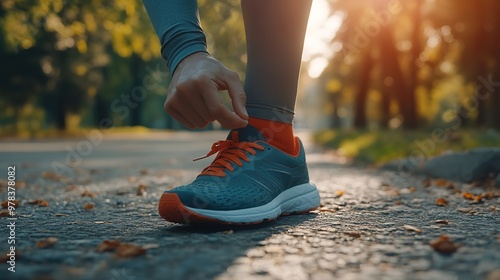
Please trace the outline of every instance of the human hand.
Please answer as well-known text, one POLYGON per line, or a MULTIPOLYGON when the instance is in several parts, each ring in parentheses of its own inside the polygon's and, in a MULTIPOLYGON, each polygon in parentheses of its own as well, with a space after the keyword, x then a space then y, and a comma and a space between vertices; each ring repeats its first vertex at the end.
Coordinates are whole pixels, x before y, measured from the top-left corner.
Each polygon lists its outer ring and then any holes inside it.
POLYGON ((191 55, 182 60, 177 67, 167 91, 167 98, 163 108, 173 117, 187 127, 192 128, 203 128, 211 122, 217 120, 223 127, 231 129, 244 127, 247 125, 248 115, 245 107, 246 101, 246 96, 237 73, 229 69, 213 57, 205 53, 199 52, 191 55), (219 95, 219 90, 228 90, 235 113, 231 112, 223 103, 219 95))

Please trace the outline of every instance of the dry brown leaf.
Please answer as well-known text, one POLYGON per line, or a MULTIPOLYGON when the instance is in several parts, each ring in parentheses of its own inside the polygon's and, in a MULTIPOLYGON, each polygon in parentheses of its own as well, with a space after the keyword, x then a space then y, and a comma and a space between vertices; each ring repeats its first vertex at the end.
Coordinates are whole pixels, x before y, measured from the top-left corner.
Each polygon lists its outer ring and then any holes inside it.
POLYGON ((336 212, 336 211, 327 207, 323 206, 324 207, 319 207, 317 210, 320 212, 329 212, 333 213, 336 212))
POLYGON ((134 257, 146 254, 146 250, 140 246, 139 245, 123 243, 124 244, 120 244, 116 250, 115 256, 122 258, 134 257))
POLYGON ((448 189, 453 189, 454 187, 454 186, 453 182, 443 179, 435 179, 434 182, 435 185, 441 187, 450 188, 448 189))
POLYGON ((344 190, 337 190, 335 193, 335 197, 339 197, 345 194, 344 190))
POLYGON ((64 190, 67 192, 73 191, 79 188, 78 187, 77 185, 70 185, 64 190))
POLYGON ((138 196, 142 196, 147 195, 146 186, 142 184, 140 184, 137 189, 136 195, 137 194, 138 196))
POLYGON ((37 205, 43 207, 48 207, 49 205, 50 204, 46 201, 41 199, 37 199, 35 200, 29 201, 28 203, 33 205, 37 205))
POLYGON ((87 196, 92 198, 96 197, 96 194, 87 190, 86 190, 80 195, 83 197, 87 196))
MULTIPOLYGON (((1 205, 2 208, 8 208, 9 206, 9 202, 10 201, 6 200, 2 202, 1 205)), ((16 208, 18 207, 19 203, 19 201, 17 200, 13 200, 15 201, 11 201, 11 205, 14 206, 16 208), (13 202, 13 205, 12 204, 13 202)))
POLYGON ((483 197, 482 195, 478 195, 474 196, 474 200, 473 198, 474 203, 480 203, 482 201, 483 197))
POLYGON ((97 246, 96 251, 99 252, 107 252, 116 250, 121 243, 122 242, 118 239, 114 240, 105 240, 97 246))
POLYGON ((447 204, 447 203, 446 199, 442 198, 438 198, 436 201, 436 205, 439 206, 446 206, 447 204))
POLYGON ((414 226, 409 225, 405 225, 403 226, 405 230, 410 231, 416 232, 418 233, 422 233, 422 229, 418 228, 414 226))
POLYGON ((436 220, 435 223, 440 224, 448 224, 450 223, 446 220, 436 220))
POLYGON ((83 208, 88 211, 92 210, 94 207, 94 203, 86 203, 83 208))
POLYGON ((345 232, 345 234, 351 237, 358 238, 362 235, 361 234, 357 232, 345 232))
POLYGON ((37 242, 37 247, 41 249, 44 248, 48 248, 53 246, 57 243, 58 239, 58 238, 53 237, 49 237, 49 238, 42 239, 37 242))
POLYGON ((460 246, 451 242, 448 236, 444 235, 441 236, 433 240, 429 243, 432 248, 436 251, 443 254, 451 254, 455 252, 460 246))
POLYGON ((427 178, 428 179, 424 179, 422 183, 422 184, 425 188, 430 187, 432 182, 431 179, 427 178))
POLYGON ((24 188, 26 187, 26 183, 23 181, 17 181, 15 186, 17 187, 15 188, 24 188))
POLYGON ((47 172, 43 172, 42 175, 43 178, 48 179, 54 181, 60 181, 66 178, 64 176, 58 175, 54 172, 50 171, 45 171, 47 172))
POLYGON ((498 193, 486 192, 482 194, 483 197, 489 200, 490 200, 494 198, 500 197, 500 193, 498 193))
POLYGON ((10 216, 10 212, 7 210, 0 210, 0 217, 6 217, 10 216))
POLYGON ((473 200, 474 198, 474 194, 467 192, 463 192, 462 195, 462 197, 468 200, 473 200))
POLYGON ((416 191, 416 188, 414 186, 410 186, 409 188, 409 192, 412 193, 416 191))

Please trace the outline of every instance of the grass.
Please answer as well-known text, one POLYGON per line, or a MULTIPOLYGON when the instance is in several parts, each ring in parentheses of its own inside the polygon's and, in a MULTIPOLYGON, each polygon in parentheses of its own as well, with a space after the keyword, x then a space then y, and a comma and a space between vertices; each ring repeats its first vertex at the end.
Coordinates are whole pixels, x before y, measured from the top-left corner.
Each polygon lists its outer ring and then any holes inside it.
MULTIPOLYGON (((78 127, 66 130, 49 129, 41 130, 19 130, 15 131, 11 130, 0 130, 0 139, 4 138, 27 139, 46 139, 61 138, 84 137, 86 132, 97 128, 90 128, 78 127)), ((105 134, 143 134, 152 132, 157 130, 141 126, 125 126, 123 127, 114 127, 108 130, 101 130, 105 134)))
POLYGON ((357 162, 371 164, 381 164, 399 158, 411 156, 424 156, 426 157, 438 155, 448 151, 461 151, 479 147, 500 147, 500 132, 492 130, 467 129, 459 130, 447 131, 437 129, 433 130, 406 131, 400 130, 379 130, 375 131, 359 130, 327 130, 319 131, 314 134, 314 140, 318 143, 328 148, 334 149, 341 155, 351 158, 357 162))

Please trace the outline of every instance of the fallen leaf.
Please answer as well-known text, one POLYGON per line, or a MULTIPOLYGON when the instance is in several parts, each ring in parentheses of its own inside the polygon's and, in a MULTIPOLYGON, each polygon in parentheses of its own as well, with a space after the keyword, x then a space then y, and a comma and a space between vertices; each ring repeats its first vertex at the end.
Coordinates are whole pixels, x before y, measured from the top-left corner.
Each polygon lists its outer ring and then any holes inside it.
POLYGON ((94 207, 94 203, 86 203, 83 208, 88 211, 92 210, 94 207))
POLYGON ((410 231, 416 232, 418 233, 422 233, 422 229, 418 228, 414 226, 409 225, 405 225, 403 226, 405 230, 410 231))
POLYGON ((35 200, 29 201, 28 203, 33 205, 37 205, 43 207, 48 207, 49 205, 50 204, 46 201, 41 199, 37 199, 35 200))
POLYGON ((345 192, 342 190, 337 190, 335 193, 335 197, 339 197, 343 195, 344 195, 345 192))
POLYGON ((97 246, 96 251, 99 252, 107 252, 116 250, 121 243, 122 242, 118 239, 114 240, 105 240, 97 246))
POLYGON ((432 182, 431 179, 427 178, 428 179, 424 179, 422 182, 422 184, 425 188, 430 187, 432 182))
POLYGON ((80 195, 83 197, 87 196, 92 198, 96 197, 96 194, 87 190, 86 190, 80 195))
POLYGON ((65 268, 65 271, 70 274, 76 276, 81 276, 83 275, 88 271, 84 268, 70 267, 66 267, 68 268, 65 268))
POLYGON ((0 217, 6 217, 10 216, 10 212, 7 210, 0 210, 0 217))
POLYGON ((498 193, 486 192, 482 194, 483 197, 489 200, 490 200, 494 198, 500 197, 500 193, 498 193))
POLYGON ((70 185, 64 190, 67 192, 73 191, 79 188, 78 187, 77 185, 70 185))
POLYGON ((57 217, 68 216, 68 214, 56 213, 53 215, 57 217))
POLYGON ((317 209, 319 212, 329 212, 333 213, 336 212, 336 211, 327 207, 324 206, 317 209))
POLYGON ((37 247, 41 249, 44 248, 48 248, 53 246, 57 243, 58 239, 58 238, 53 237, 49 237, 49 238, 42 239, 37 242, 37 247))
POLYGON ((462 195, 462 197, 469 200, 473 200, 474 198, 474 194, 467 192, 463 192, 462 195))
POLYGON ((438 198, 436 201, 436 205, 439 206, 446 206, 447 204, 447 203, 446 199, 442 198, 438 198))
POLYGON ((145 185, 141 184, 140 184, 137 189, 136 195, 137 194, 139 196, 143 196, 147 194, 146 187, 145 185))
POLYGON ((15 186, 17 187, 15 188, 24 188, 26 187, 26 183, 23 181, 17 181, 15 186))
POLYGON ((481 195, 478 195, 474 196, 474 200, 473 198, 474 203, 478 203, 482 202, 483 196, 481 195))
POLYGON ((448 236, 444 235, 441 236, 433 240, 429 243, 432 248, 436 251, 443 254, 451 254, 455 252, 460 246, 455 244, 451 242, 448 236))
POLYGON ((488 275, 483 279, 488 280, 500 280, 500 269, 496 269, 488 273, 488 275))
MULTIPOLYGON (((2 202, 1 205, 2 208, 8 208, 9 206, 9 202, 10 201, 6 200, 2 202)), ((11 202, 11 206, 14 206, 16 208, 18 207, 19 203, 19 201, 18 200, 14 200, 12 201, 11 202), (12 204, 13 202, 13 205, 12 204)))
POLYGON ((416 187, 413 186, 409 187, 410 194, 411 193, 412 193, 416 191, 416 187))
POLYGON ((441 187, 450 188, 448 189, 453 189, 454 187, 454 186, 453 182, 445 180, 446 179, 435 179, 434 182, 435 185, 441 187))
POLYGON ((450 223, 446 220, 436 220, 435 223, 440 224, 448 224, 450 223))
POLYGON ((356 232, 345 232, 346 235, 356 238, 358 238, 362 235, 360 233, 356 232))
POLYGON ((42 175, 43 178, 48 179, 54 181, 61 181, 66 178, 60 175, 55 174, 57 173, 50 171, 46 171, 48 172, 43 172, 42 175))
MULTIPOLYGON (((0 256, 0 263, 4 263, 9 261, 10 260, 10 256, 7 255, 11 252, 9 251, 11 250, 3 252, 0 256)), ((16 249, 15 251, 14 249, 16 261, 19 259, 20 255, 19 251, 16 249)))
POLYGON ((473 212, 473 208, 458 208, 457 211, 464 213, 469 213, 473 212))
POLYGON ((123 243, 124 244, 120 244, 116 250, 115 256, 122 258, 134 257, 146 254, 146 250, 140 246, 139 245, 123 243))

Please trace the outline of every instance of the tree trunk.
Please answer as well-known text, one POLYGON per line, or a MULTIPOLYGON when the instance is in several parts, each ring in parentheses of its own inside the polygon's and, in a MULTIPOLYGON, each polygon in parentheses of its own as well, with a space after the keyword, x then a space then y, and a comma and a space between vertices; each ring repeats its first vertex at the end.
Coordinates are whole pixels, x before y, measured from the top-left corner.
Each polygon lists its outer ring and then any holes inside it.
MULTIPOLYGON (((142 64, 141 58, 138 55, 134 54, 132 56, 131 71, 133 82, 128 94, 131 94, 134 87, 141 85, 142 78, 140 75, 141 73, 140 68, 142 64)), ((143 103, 146 100, 134 100, 132 101, 138 105, 134 108, 130 108, 131 113, 130 116, 130 126, 139 126, 143 124, 142 121, 143 103)))
POLYGON ((374 61, 372 57, 370 48, 368 48, 362 60, 361 72, 360 73, 358 90, 355 99, 355 106, 354 127, 359 128, 366 128, 366 105, 368 93, 370 86, 370 78, 372 70, 374 65, 374 61))

